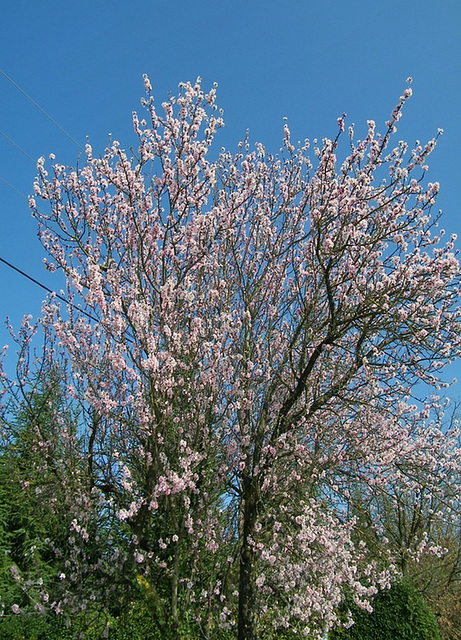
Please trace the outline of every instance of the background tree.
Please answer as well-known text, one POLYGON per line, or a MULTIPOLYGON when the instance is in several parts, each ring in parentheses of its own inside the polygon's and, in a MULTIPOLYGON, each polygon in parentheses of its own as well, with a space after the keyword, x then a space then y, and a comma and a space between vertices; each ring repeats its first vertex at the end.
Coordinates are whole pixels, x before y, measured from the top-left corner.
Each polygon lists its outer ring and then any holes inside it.
POLYGON ((31 327, 26 317, 18 342, 21 346, 18 359, 15 381, 8 382, 8 402, 4 404, 2 415, 0 471, 0 490, 2 498, 1 536, 2 554, 2 599, 3 615, 0 619, 0 637, 55 638, 74 637, 73 633, 85 628, 87 638, 89 628, 103 628, 105 622, 98 607, 81 607, 80 591, 85 584, 85 595, 91 588, 101 599, 104 595, 95 584, 95 578, 101 570, 102 557, 107 556, 107 541, 98 502, 91 497, 84 443, 79 430, 79 418, 63 384, 65 363, 47 359, 45 349, 33 366, 26 336, 31 327), (63 604, 72 617, 72 624, 56 614, 62 613, 63 604), (91 545, 85 544, 90 538, 87 532, 92 530, 91 545), (82 511, 86 513, 83 527, 82 511), (76 513, 82 524, 77 524, 76 513), (29 376, 30 367, 35 372, 29 376), (71 592, 67 583, 73 584, 71 592))
POLYGON ((358 535, 367 542, 369 552, 376 557, 380 557, 384 550, 387 555, 390 549, 401 574, 409 578, 437 616, 441 627, 442 637, 453 638, 459 617, 460 558, 460 516, 459 493, 459 452, 457 434, 456 406, 445 419, 449 422, 436 431, 437 439, 444 439, 444 433, 451 433, 444 443, 433 446, 438 453, 443 445, 445 449, 442 466, 439 470, 435 459, 433 473, 428 476, 426 468, 413 465, 406 461, 399 462, 400 480, 398 474, 385 486, 379 487, 373 492, 361 491, 357 484, 352 493, 351 506, 358 519, 356 527, 358 535), (452 455, 452 463, 447 463, 452 455))
MULTIPOLYGON (((436 422, 428 425, 434 398, 417 405, 411 403, 412 388, 419 382, 437 386, 440 368, 459 353, 459 266, 454 253, 454 237, 444 244, 430 213, 439 184, 424 185, 426 161, 438 137, 409 151, 406 143, 389 144, 411 89, 405 90, 381 137, 370 120, 365 140, 356 142, 351 128, 343 162, 338 160, 345 117, 334 140, 324 139, 308 157, 309 142, 294 147, 286 125, 281 156, 275 157, 258 144, 253 152, 244 141, 236 155, 223 151, 214 162, 209 155, 213 137, 223 120, 216 114, 215 88, 205 95, 199 83, 181 85, 179 95, 163 104, 163 116, 158 114, 146 76, 145 120, 132 117, 140 146, 131 159, 115 140, 98 159, 87 144, 85 165, 74 170, 55 163, 49 174, 41 158, 31 208, 39 223, 40 237, 50 256, 49 268, 64 272, 69 303, 64 311, 53 297, 44 306, 41 322, 51 337, 46 357, 67 360, 65 391, 76 403, 91 505, 74 514, 74 528, 84 543, 98 549, 100 529, 116 540, 87 566, 112 567, 111 576, 92 570, 96 580, 113 588, 121 582, 142 584, 149 601, 153 627, 166 638, 184 636, 181 621, 194 620, 195 632, 208 639, 236 628, 239 640, 253 640, 273 627, 318 635, 338 623, 337 610, 347 590, 362 607, 392 577, 387 565, 367 557, 365 542, 354 531, 356 519, 350 508, 351 487, 358 485, 371 492, 396 478, 413 488, 417 479, 399 474, 400 462, 424 469, 428 480, 453 461, 436 422), (88 512, 104 519, 88 527, 88 512), (35 203, 40 199, 50 204, 44 210, 35 203)), ((91 601, 93 585, 77 593, 91 601)), ((76 588, 70 581, 64 605, 76 588)))
MULTIPOLYGON (((71 464, 77 452, 75 445, 69 446, 70 439, 75 437, 76 424, 63 397, 57 367, 37 372, 37 377, 28 384, 20 377, 15 385, 11 385, 7 405, 4 409, 1 428, 0 485, 1 502, 0 537, 2 563, 1 572, 2 594, 1 604, 0 633, 1 638, 54 637, 54 627, 61 627, 54 614, 47 619, 42 615, 59 594, 59 573, 62 567, 53 549, 63 547, 69 534, 70 520, 65 504, 72 497, 78 500, 76 486, 69 490, 75 470, 71 464), (65 474, 68 486, 64 492, 60 481, 65 474)), ((26 350, 20 353, 17 373, 24 372, 26 350)), ((62 626, 58 632, 65 635, 62 626)))

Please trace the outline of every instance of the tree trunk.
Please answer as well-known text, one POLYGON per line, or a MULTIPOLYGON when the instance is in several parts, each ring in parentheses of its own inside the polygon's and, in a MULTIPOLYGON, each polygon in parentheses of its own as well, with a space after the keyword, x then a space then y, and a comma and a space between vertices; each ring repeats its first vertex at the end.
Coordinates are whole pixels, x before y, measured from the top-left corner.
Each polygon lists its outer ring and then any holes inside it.
POLYGON ((253 549, 249 542, 249 537, 252 536, 256 522, 257 510, 256 491, 252 479, 246 476, 243 480, 242 518, 241 539, 242 539, 240 556, 239 595, 238 624, 238 640, 257 640, 255 620, 255 609, 256 603, 253 570, 253 549))

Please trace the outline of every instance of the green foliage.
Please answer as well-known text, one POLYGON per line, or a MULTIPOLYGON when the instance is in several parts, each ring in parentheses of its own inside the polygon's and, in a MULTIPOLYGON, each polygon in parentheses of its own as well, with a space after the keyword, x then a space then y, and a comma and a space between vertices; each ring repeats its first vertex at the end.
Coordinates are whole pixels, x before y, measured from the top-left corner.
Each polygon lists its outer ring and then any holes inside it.
POLYGON ((355 624, 347 629, 343 628, 333 631, 330 635, 330 640, 440 640, 440 634, 436 618, 414 586, 409 580, 403 580, 388 590, 380 592, 373 600, 373 610, 372 614, 360 609, 353 603, 347 603, 347 608, 351 611, 355 624))
MULTIPOLYGON (((62 562, 58 561, 52 545, 63 547, 68 537, 70 514, 58 488, 64 470, 59 467, 73 462, 65 452, 66 440, 61 437, 65 429, 70 438, 75 432, 74 417, 65 405, 57 368, 37 379, 36 384, 20 388, 3 414, 0 428, 0 639, 35 640, 58 638, 63 640, 74 636, 63 617, 52 612, 49 605, 58 599, 56 589, 60 581, 58 577, 62 562)), ((73 473, 66 473, 71 479, 73 473)))
POLYGON ((18 615, 10 614, 6 615, 0 619, 0 640, 74 640, 74 635, 72 630, 67 628, 64 619, 55 615, 43 615, 36 613, 27 615, 18 615))

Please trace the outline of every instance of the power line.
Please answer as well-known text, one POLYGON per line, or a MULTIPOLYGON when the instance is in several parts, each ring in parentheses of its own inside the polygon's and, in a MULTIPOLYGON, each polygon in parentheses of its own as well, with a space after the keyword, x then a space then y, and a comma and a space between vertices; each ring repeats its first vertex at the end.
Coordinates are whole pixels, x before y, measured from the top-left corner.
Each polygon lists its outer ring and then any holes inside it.
MULTIPOLYGON (((35 278, 31 276, 22 270, 1 257, 0 256, 0 261, 8 267, 15 271, 35 284, 57 298, 77 311, 81 313, 93 321, 98 322, 97 318, 80 307, 79 307, 45 285, 35 278)), ((125 334, 125 339, 128 343, 133 344, 135 340, 131 337, 125 334)))
POLYGON ((0 134, 3 136, 13 145, 27 157, 33 161, 35 163, 36 163, 36 159, 35 159, 26 151, 11 138, 5 133, 1 130, 0 129, 0 134))
MULTIPOLYGON (((36 163, 36 159, 35 159, 26 151, 11 138, 4 132, 0 129, 0 134, 5 138, 20 151, 27 157, 36 163)), ((25 194, 20 191, 13 185, 1 176, 0 175, 0 180, 22 197, 28 200, 28 198, 25 194)))
MULTIPOLYGON (((98 322, 97 318, 83 309, 74 304, 61 295, 54 291, 44 284, 21 269, 1 257, 0 262, 16 272, 58 299, 84 315, 93 321, 98 322)), ((0 73, 40 111, 63 133, 81 150, 84 151, 83 147, 43 108, 24 90, 0 67, 0 73)), ((0 134, 4 136, 7 140, 26 156, 35 163, 35 159, 6 134, 0 130, 0 134)), ((21 192, 9 182, 0 176, 0 180, 20 195, 27 200, 27 196, 21 192)), ((128 343, 133 340, 126 336, 128 343)))
POLYGON ((5 71, 0 68, 0 73, 19 91, 37 108, 57 127, 81 150, 84 151, 83 147, 42 107, 11 78, 5 71))
POLYGON ((23 193, 16 188, 16 187, 6 180, 1 176, 0 175, 0 180, 9 187, 22 197, 28 200, 28 197, 23 193))
MULTIPOLYGON (((0 262, 16 272, 47 292, 58 299, 84 315, 93 321, 98 322, 97 318, 83 309, 74 304, 44 284, 21 269, 9 262, 0 256, 0 262)), ((42 107, 25 91, 0 67, 0 73, 40 111, 63 133, 81 150, 84 150, 82 146, 42 107)), ((4 136, 7 140, 26 156, 35 163, 35 159, 6 134, 0 130, 0 134, 4 136)), ((27 200, 27 196, 21 192, 4 178, 0 176, 0 180, 21 196, 27 200)), ((133 341, 127 337, 128 342, 133 341)))
POLYGON ((10 268, 18 273, 60 300, 86 316, 90 319, 94 321, 98 322, 97 318, 96 318, 89 313, 74 304, 42 283, 19 268, 15 266, 0 256, 0 261, 10 268))

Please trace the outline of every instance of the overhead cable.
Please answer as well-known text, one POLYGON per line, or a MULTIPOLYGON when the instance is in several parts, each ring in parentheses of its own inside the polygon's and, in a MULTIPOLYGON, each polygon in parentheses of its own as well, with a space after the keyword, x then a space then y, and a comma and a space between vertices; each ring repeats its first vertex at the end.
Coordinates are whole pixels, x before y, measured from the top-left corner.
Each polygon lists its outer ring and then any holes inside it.
POLYGON ((4 132, 0 129, 0 134, 5 137, 8 141, 20 151, 27 157, 31 159, 35 164, 37 159, 35 159, 26 151, 11 138, 4 132))
POLYGON ((0 261, 10 268, 29 280, 63 302, 69 305, 76 310, 86 316, 90 319, 97 322, 98 320, 92 315, 76 305, 75 305, 64 297, 51 289, 47 286, 28 274, 22 270, 1 257, 0 256, 0 261))
MULTIPOLYGON (((29 280, 49 293, 58 299, 71 307, 80 313, 84 315, 94 322, 98 322, 98 319, 94 316, 80 307, 74 304, 68 300, 63 296, 54 291, 45 285, 35 278, 31 276, 22 270, 1 257, 0 256, 0 261, 10 268, 29 280)), ((124 337, 126 342, 132 344, 134 343, 134 338, 129 336, 126 333, 124 337)))
POLYGON ((81 150, 84 151, 83 147, 43 108, 25 91, 7 74, 4 70, 0 68, 0 73, 19 91, 37 108, 57 127, 81 150))

